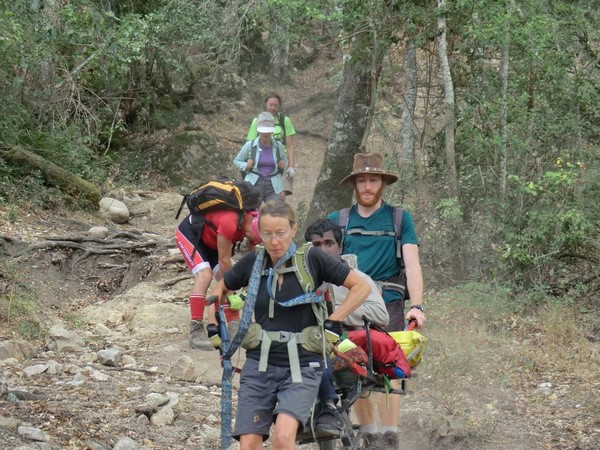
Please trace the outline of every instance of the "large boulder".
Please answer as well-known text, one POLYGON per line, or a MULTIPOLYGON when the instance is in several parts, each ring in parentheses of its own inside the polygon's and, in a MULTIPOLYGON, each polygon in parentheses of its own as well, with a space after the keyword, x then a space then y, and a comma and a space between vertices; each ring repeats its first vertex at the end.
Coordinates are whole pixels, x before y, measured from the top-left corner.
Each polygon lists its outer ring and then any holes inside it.
POLYGON ((13 358, 18 361, 22 361, 30 358, 36 354, 36 348, 31 344, 26 341, 20 340, 6 340, 1 342, 0 343, 0 360, 4 360, 9 358, 13 358))
POLYGON ((100 208, 100 212, 101 216, 115 223, 120 224, 126 224, 129 220, 129 210, 126 204, 116 199, 108 197, 104 197, 99 201, 100 208))

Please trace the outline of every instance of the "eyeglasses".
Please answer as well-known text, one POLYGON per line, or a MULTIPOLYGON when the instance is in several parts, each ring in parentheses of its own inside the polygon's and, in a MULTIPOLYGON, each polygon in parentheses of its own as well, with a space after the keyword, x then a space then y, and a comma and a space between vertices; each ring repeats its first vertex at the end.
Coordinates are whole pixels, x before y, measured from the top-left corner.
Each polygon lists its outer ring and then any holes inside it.
POLYGON ((285 230, 287 231, 278 231, 274 233, 268 232, 263 232, 259 234, 264 242, 271 241, 274 237, 277 241, 281 241, 287 238, 290 234, 290 230, 285 230))

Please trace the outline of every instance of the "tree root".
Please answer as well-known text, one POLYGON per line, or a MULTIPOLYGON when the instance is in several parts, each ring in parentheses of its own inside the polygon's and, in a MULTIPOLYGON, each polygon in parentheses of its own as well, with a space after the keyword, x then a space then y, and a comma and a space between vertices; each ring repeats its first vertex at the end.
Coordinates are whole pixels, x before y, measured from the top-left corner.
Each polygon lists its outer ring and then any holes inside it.
POLYGON ((169 287, 174 285, 180 281, 189 280, 193 280, 194 276, 193 275, 188 273, 189 274, 179 276, 165 281, 162 283, 162 287, 169 287))

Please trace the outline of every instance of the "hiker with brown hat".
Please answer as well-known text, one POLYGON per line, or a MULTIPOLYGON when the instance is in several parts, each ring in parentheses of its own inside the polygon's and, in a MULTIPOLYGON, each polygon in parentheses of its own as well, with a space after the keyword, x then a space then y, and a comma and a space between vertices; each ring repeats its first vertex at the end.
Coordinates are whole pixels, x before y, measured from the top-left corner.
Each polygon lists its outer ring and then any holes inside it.
MULTIPOLYGON (((382 200, 383 189, 398 180, 397 176, 386 171, 381 153, 359 153, 354 155, 353 170, 340 184, 354 186, 357 203, 348 208, 333 212, 328 217, 344 229, 343 254, 357 254, 359 270, 370 276, 380 288, 390 319, 387 331, 404 331, 405 321, 416 320, 418 328, 424 327, 426 321, 423 311, 423 282, 417 238, 413 221, 409 212, 402 208, 395 208, 382 200), (405 301, 409 299, 409 307, 405 312, 405 301)), ((388 396, 379 393, 371 397, 360 399, 355 403, 354 411, 360 424, 360 431, 363 435, 362 449, 397 449, 399 444, 398 430, 400 401, 399 395, 388 396), (377 398, 379 417, 379 431, 376 424, 375 405, 372 397, 377 398)), ((398 389, 397 381, 393 381, 392 386, 398 389)))

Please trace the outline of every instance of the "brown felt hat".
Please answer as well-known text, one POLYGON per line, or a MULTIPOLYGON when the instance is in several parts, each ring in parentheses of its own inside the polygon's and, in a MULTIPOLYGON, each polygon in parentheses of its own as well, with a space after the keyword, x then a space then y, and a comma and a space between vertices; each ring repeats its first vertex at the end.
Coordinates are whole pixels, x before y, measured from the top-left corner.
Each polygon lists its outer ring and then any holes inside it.
POLYGON ((381 154, 375 153, 358 153, 354 155, 353 169, 350 175, 346 176, 339 184, 346 184, 344 183, 352 184, 354 181, 354 177, 361 174, 372 174, 381 175, 383 179, 388 185, 395 182, 399 179, 396 175, 386 172, 383 165, 383 158, 381 154))

